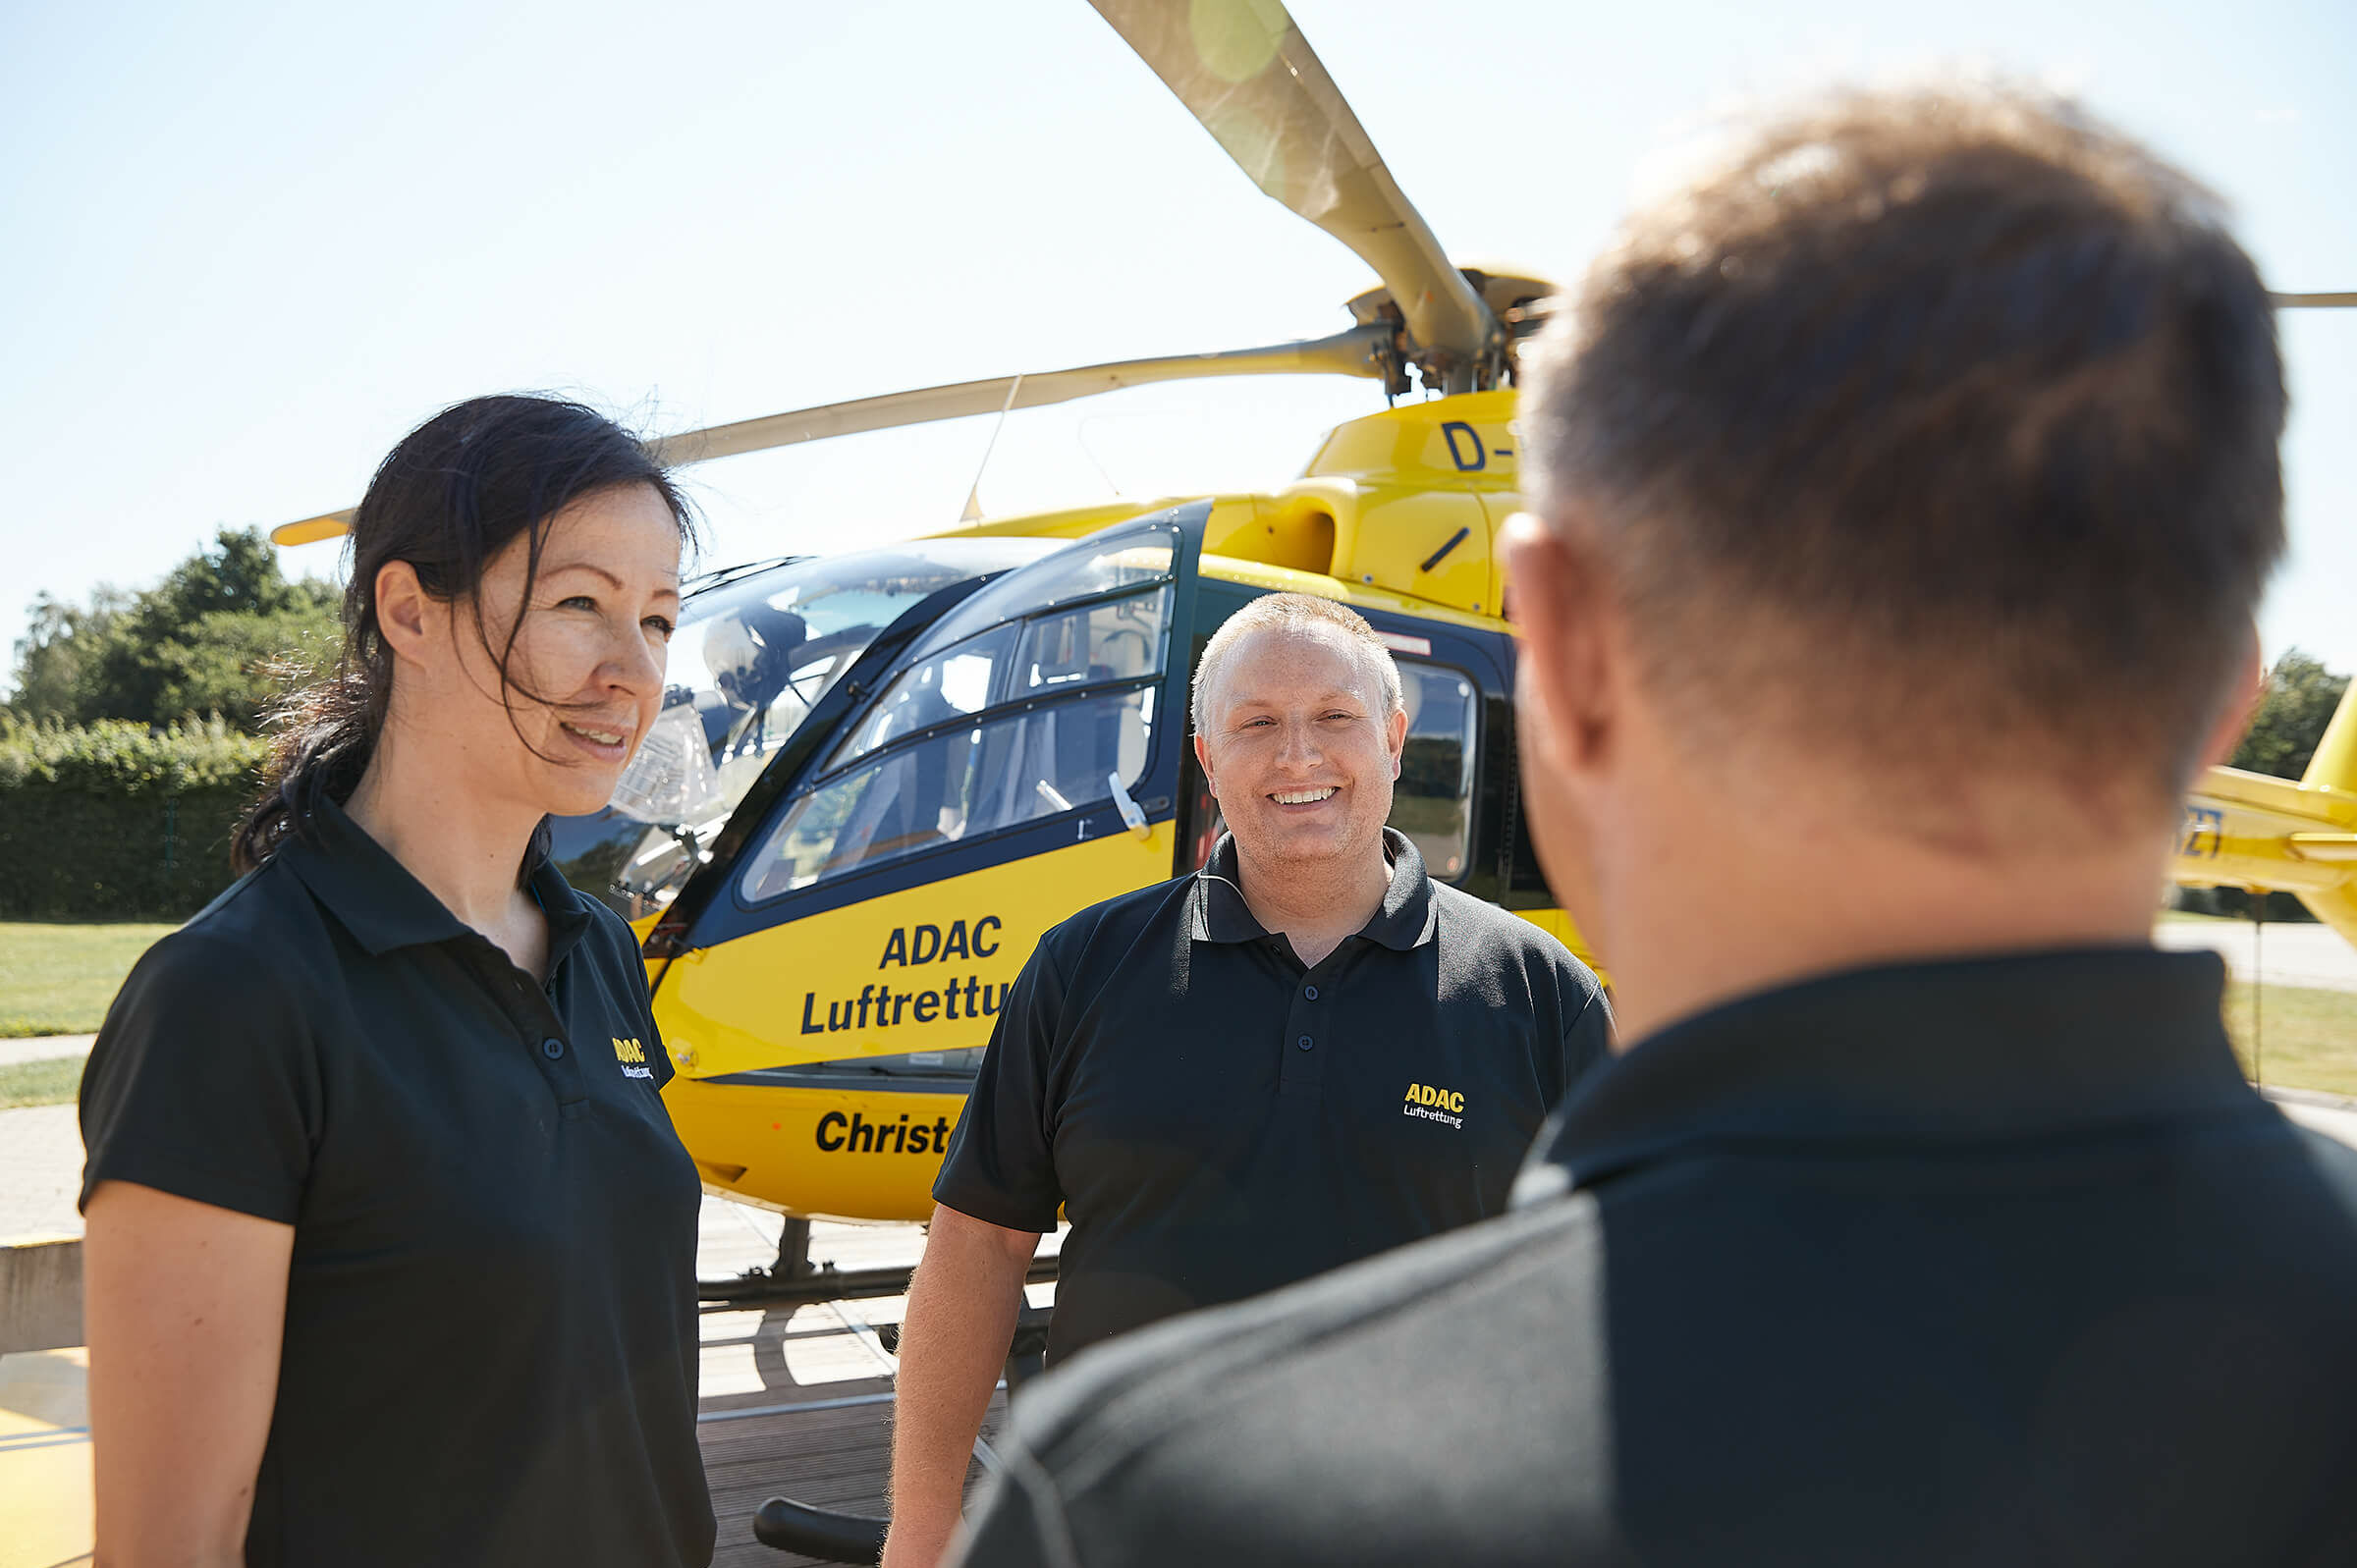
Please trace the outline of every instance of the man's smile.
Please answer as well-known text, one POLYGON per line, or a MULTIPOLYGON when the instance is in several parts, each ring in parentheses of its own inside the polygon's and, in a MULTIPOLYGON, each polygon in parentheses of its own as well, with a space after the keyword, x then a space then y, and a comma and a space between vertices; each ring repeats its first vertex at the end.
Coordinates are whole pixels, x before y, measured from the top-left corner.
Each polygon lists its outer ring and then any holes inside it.
POLYGON ((1297 805, 1321 802, 1339 792, 1337 786, 1328 785, 1302 789, 1276 791, 1269 797, 1281 805, 1297 805))

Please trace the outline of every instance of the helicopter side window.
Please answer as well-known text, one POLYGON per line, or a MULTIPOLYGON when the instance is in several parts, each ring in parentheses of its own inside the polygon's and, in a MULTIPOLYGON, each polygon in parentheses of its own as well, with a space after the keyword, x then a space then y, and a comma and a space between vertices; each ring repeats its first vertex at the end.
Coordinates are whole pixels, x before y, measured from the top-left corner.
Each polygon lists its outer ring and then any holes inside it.
POLYGON ((1016 627, 1003 624, 954 645, 906 670, 833 754, 832 764, 850 761, 901 737, 956 718, 975 714, 991 704, 997 672, 1014 646, 1016 627))
POLYGON ((795 800, 748 863, 740 887, 745 899, 755 901, 885 861, 1099 804, 1113 793, 1109 779, 1141 782, 1148 764, 1175 597, 1176 529, 1150 526, 1080 544, 984 586, 942 620, 909 652, 906 664, 830 756, 816 785, 795 800))
POLYGON ((1409 723, 1389 824, 1414 842, 1430 877, 1454 882, 1465 869, 1473 792, 1478 693, 1470 677, 1452 668, 1397 657, 1409 723))
POLYGON ((1159 593, 1138 595, 1035 617, 1025 627, 1022 648, 1015 665, 1015 695, 1055 687, 1141 677, 1161 669, 1165 632, 1169 620, 1172 590, 1166 586, 1159 593))
POLYGON ((848 872, 1101 801, 1109 795, 1107 776, 1118 771, 1127 784, 1143 777, 1160 688, 1150 685, 1049 704, 926 735, 839 774, 796 801, 747 867, 741 886, 747 901, 756 901, 848 872))
POLYGON ((1112 594, 1127 587, 1170 578, 1176 558, 1177 532, 1164 527, 1128 534, 1094 548, 1080 546, 1023 571, 1010 573, 972 596, 936 625, 918 649, 919 657, 981 628, 1052 607, 1112 594))

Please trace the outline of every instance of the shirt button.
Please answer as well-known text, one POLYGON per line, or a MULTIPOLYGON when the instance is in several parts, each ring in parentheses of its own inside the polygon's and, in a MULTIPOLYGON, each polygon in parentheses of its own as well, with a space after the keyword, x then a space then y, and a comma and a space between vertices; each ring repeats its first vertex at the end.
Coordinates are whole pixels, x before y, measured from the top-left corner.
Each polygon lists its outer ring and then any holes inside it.
POLYGON ((541 1042, 540 1049, 543 1056, 552 1061, 558 1060, 564 1055, 566 1048, 563 1041, 555 1037, 548 1037, 541 1042))
POLYGON ((1313 1038, 1305 1034, 1297 1038, 1296 1045, 1299 1050, 1306 1052, 1313 1048, 1313 1038))
POLYGON ((1304 995, 1307 1000, 1317 1000, 1320 992, 1315 985, 1304 986, 1304 995))

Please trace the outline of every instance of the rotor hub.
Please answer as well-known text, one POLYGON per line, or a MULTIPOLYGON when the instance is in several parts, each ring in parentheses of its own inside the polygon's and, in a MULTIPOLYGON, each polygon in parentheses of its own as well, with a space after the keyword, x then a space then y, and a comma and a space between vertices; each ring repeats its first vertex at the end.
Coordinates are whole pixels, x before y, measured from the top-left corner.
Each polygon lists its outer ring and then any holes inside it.
POLYGON ((1424 391, 1486 390, 1507 384, 1515 374, 1515 344, 1542 324, 1559 287, 1551 280, 1510 268, 1466 266, 1457 269, 1503 329, 1503 337, 1485 350, 1481 363, 1472 367, 1469 388, 1453 354, 1437 351, 1415 342, 1405 325, 1405 317, 1388 286, 1380 284, 1346 300, 1346 306, 1357 325, 1384 325, 1392 330, 1393 352, 1385 357, 1386 394, 1395 399, 1415 390, 1408 377, 1411 368, 1424 391))

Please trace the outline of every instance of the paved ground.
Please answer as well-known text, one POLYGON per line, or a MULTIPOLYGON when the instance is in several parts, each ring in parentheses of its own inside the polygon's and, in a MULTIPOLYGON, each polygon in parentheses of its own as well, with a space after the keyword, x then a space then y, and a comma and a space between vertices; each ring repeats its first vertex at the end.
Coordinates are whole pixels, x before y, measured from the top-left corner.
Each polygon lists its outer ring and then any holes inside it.
POLYGON ((0 1110, 0 1244, 36 1235, 79 1235, 83 1227, 76 1208, 83 1157, 75 1105, 63 1105, 0 1110))
POLYGON ((2357 1105, 2331 1101, 2325 1097, 2294 1096, 2290 1093, 2271 1094, 2284 1114, 2298 1122, 2357 1148, 2357 1105))
POLYGON ((2220 953, 2234 977, 2248 980, 2256 970, 2264 984, 2357 992, 2357 949, 2329 927, 2312 924, 2267 924, 2256 935, 2249 922, 2171 921, 2155 928, 2155 945, 2173 950, 2209 949, 2220 953))
POLYGON ((67 1056, 87 1056, 95 1035, 64 1035, 0 1040, 0 1066, 35 1060, 52 1059, 67 1056))

